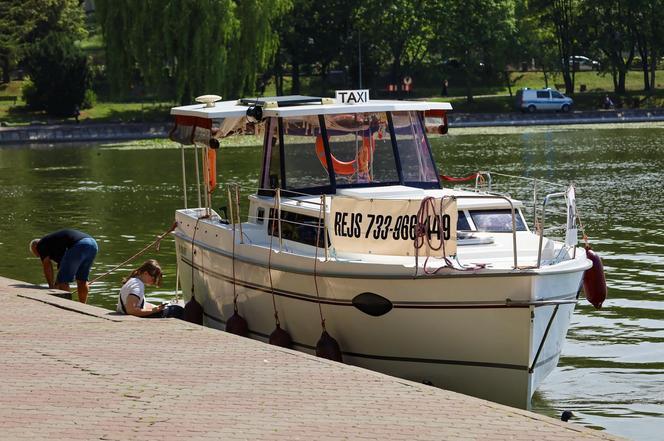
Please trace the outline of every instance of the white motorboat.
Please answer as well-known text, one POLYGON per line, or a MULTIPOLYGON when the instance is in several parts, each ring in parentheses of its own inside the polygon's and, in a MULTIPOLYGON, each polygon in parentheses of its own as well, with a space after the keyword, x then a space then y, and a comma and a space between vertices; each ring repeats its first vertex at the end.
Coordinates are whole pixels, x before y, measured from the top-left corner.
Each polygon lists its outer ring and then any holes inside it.
POLYGON ((187 207, 177 210, 175 235, 179 276, 185 300, 195 299, 203 308, 204 324, 224 330, 235 311, 247 321, 249 337, 266 341, 277 327, 290 333, 292 348, 314 354, 323 329, 338 342, 342 362, 527 409, 534 391, 557 364, 586 270, 593 266, 583 249, 578 248, 574 188, 570 186, 543 198, 539 210, 537 231, 530 231, 524 215, 524 205, 510 196, 490 191, 490 173, 475 174, 475 185, 468 189, 444 188, 434 162, 426 132, 446 133, 449 103, 369 100, 366 91, 337 93, 336 99, 295 96, 219 102, 209 96, 200 97, 205 103, 172 108, 177 123, 170 136, 184 145, 194 145, 196 170, 200 170, 198 207, 187 207), (219 192, 228 203, 224 214, 210 208, 216 177, 214 150, 220 138, 250 131, 263 136, 264 149, 259 186, 242 202, 236 185, 219 192), (566 201, 566 239, 558 241, 543 236, 546 206, 554 197, 566 201), (241 222, 240 213, 249 213, 241 222))

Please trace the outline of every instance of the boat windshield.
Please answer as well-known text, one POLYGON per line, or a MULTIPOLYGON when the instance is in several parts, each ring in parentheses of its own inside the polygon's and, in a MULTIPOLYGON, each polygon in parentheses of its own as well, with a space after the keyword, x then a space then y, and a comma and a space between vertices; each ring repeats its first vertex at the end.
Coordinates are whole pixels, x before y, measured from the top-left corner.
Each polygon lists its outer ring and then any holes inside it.
MULTIPOLYGON (((326 115, 325 122, 333 167, 336 178, 337 185, 375 183, 387 184, 392 183, 399 183, 399 176, 388 124, 387 113, 361 113, 326 115)), ((322 165, 328 166, 321 141, 318 147, 322 165)))
POLYGON ((323 115, 325 127, 321 128, 319 115, 312 115, 282 118, 279 125, 274 120, 269 125, 266 141, 266 171, 262 188, 278 188, 309 193, 328 192, 335 186, 341 187, 403 184, 436 189, 439 184, 438 177, 422 127, 419 115, 415 112, 366 112, 323 115), (330 168, 334 175, 334 180, 329 175, 330 168), (333 163, 328 167, 328 159, 333 163), (329 145, 329 157, 326 149, 329 145), (327 144, 323 138, 326 134, 327 144))

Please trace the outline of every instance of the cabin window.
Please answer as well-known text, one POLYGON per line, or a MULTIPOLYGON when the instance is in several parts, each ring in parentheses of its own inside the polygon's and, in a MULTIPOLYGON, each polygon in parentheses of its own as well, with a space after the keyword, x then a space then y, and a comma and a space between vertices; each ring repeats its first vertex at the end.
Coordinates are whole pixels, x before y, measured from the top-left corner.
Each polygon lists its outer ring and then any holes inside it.
MULTIPOLYGON (((512 217, 510 209, 503 209, 501 210, 471 210, 470 215, 476 227, 477 231, 494 232, 512 232, 512 217)), ((516 231, 526 231, 526 227, 523 221, 519 210, 515 210, 516 224, 516 231)))
MULTIPOLYGON (((325 115, 325 123, 337 185, 369 183, 399 183, 399 177, 388 126, 386 112, 360 113, 325 115)), ((322 141, 317 147, 322 168, 326 168, 327 161, 321 151, 322 141)))
MULTIPOLYGON (((313 246, 316 246, 318 241, 318 247, 325 247, 324 239, 325 235, 324 223, 320 221, 320 230, 319 227, 319 219, 314 217, 292 212, 281 210, 281 235, 282 239, 298 242, 313 246), (317 240, 316 232, 319 232, 317 240)), ((275 209, 271 207, 268 225, 268 234, 278 238, 279 236, 279 225, 277 221, 277 214, 275 209)))
POLYGON ((471 229, 470 225, 467 218, 466 217, 465 212, 461 211, 458 211, 457 226, 457 231, 470 231, 471 229))
POLYGON ((538 99, 549 99, 550 97, 549 91, 537 91, 537 93, 536 94, 538 99))
POLYGON ((420 122, 418 115, 414 112, 392 112, 392 120, 397 141, 398 152, 404 181, 406 183, 417 182, 438 183, 438 178, 429 149, 420 122))
POLYGON ((284 147, 283 147, 285 179, 282 188, 291 189, 301 189, 328 186, 330 182, 327 170, 323 167, 317 153, 316 145, 320 136, 320 128, 317 116, 295 117, 283 118, 282 122, 284 147))

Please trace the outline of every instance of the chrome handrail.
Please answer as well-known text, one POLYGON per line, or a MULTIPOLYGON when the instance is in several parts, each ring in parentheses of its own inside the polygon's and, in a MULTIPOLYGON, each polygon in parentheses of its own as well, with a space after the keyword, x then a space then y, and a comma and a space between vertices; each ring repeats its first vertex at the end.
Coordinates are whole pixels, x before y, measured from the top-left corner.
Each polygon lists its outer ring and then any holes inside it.
POLYGON ((513 247, 513 255, 514 263, 513 268, 518 269, 517 245, 516 232, 516 214, 515 210, 514 205, 511 199, 505 196, 497 194, 489 194, 485 195, 460 195, 452 196, 456 199, 462 199, 460 198, 470 199, 502 199, 508 202, 510 206, 511 213, 512 217, 512 225, 513 247))
POLYGON ((539 230, 539 242, 538 251, 537 268, 541 268, 541 258, 543 243, 543 235, 544 231, 545 219, 546 207, 550 199, 562 196, 562 197, 566 197, 566 192, 559 192, 555 193, 552 193, 545 196, 543 202, 542 207, 541 224, 539 230))

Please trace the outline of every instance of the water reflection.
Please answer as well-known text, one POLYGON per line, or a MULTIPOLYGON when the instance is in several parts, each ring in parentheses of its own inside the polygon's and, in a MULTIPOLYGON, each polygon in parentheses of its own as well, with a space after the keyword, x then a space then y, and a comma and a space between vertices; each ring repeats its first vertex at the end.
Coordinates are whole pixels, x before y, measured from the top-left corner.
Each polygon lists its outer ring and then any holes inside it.
MULTIPOLYGON (((487 170, 577 184, 578 209, 595 250, 604 258, 610 297, 599 312, 583 301, 577 309, 560 364, 535 395, 534 410, 558 418, 563 410, 574 411, 573 421, 634 439, 655 440, 664 430, 664 218, 664 124, 513 129, 505 128, 452 130, 449 136, 431 139, 440 173, 462 177, 475 170, 487 170)), ((177 145, 164 141, 96 145, 14 146, 0 147, 0 253, 0 275, 42 283, 40 264, 26 252, 29 239, 63 227, 79 228, 97 238, 100 250, 92 276, 108 271, 162 234, 172 223, 174 210, 182 206, 181 153, 177 145)), ((257 186, 261 155, 254 138, 244 138, 240 146, 223 146, 217 159, 221 182, 235 181, 250 189, 257 186)), ((152 251, 146 256, 157 258, 165 269, 164 286, 147 294, 151 300, 170 300, 175 288, 175 265, 173 240, 167 238, 159 251, 152 251)), ((136 262, 94 284, 91 291, 91 303, 114 309, 121 278, 141 262, 136 262)), ((531 188, 527 182, 512 182, 503 189, 496 177, 496 186, 527 202, 528 221, 532 221, 531 188)), ((189 206, 196 205, 193 161, 187 167, 189 206)), ((217 208, 228 204, 222 191, 214 197, 213 205, 217 208)))

